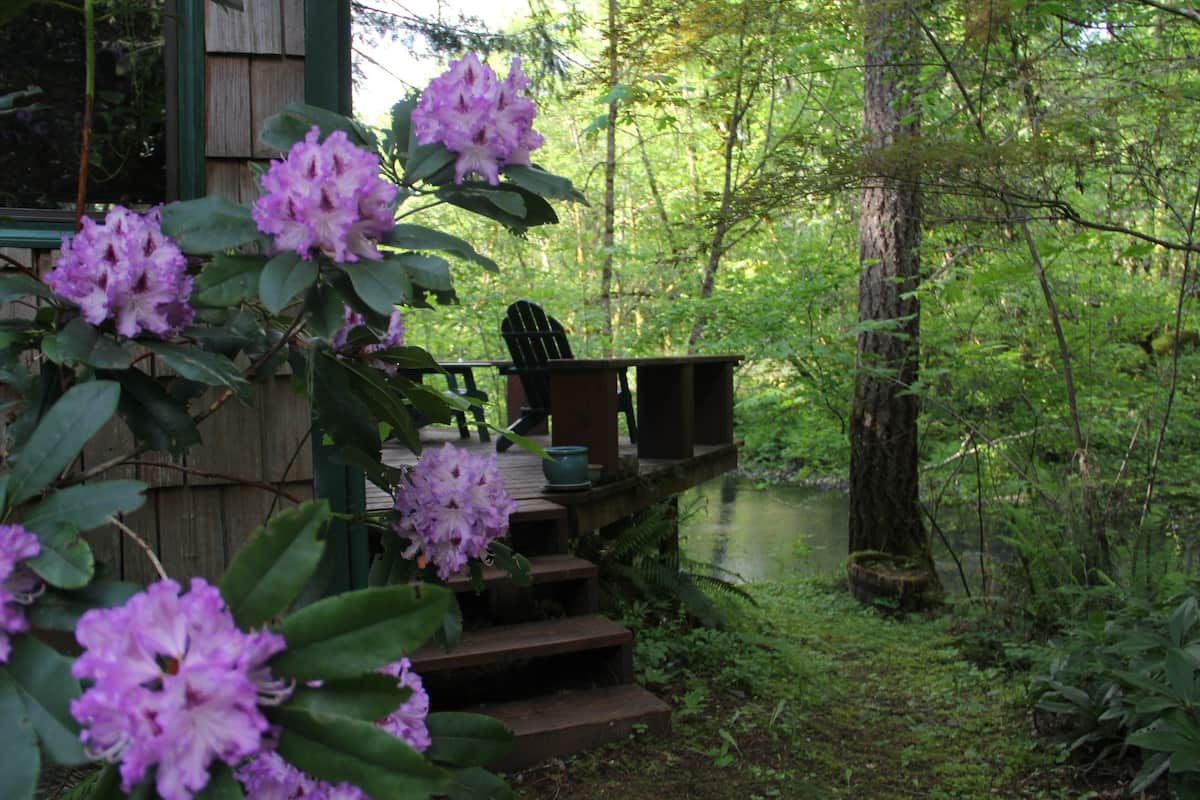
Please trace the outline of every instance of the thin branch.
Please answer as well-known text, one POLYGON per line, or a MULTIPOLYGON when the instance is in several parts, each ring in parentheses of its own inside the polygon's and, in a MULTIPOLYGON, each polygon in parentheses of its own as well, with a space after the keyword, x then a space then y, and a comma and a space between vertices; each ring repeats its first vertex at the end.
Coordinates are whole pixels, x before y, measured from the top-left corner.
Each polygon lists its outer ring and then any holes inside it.
POLYGON ((153 566, 160 578, 166 580, 168 576, 161 563, 153 551, 144 540, 139 537, 135 532, 114 516, 109 516, 109 522, 119 529, 123 534, 134 542, 137 547, 142 550, 153 566))
POLYGON ((302 500, 272 484, 223 473, 208 471, 171 462, 158 462, 135 460, 129 460, 126 465, 172 469, 183 473, 200 477, 222 480, 263 490, 284 498, 292 502, 299 504, 302 500))

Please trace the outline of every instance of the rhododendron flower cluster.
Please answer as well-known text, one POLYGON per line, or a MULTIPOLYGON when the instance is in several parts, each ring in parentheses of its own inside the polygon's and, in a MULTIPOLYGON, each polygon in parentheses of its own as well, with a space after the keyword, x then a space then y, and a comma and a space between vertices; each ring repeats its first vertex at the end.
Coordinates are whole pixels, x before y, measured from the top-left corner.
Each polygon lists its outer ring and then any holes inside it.
POLYGON ((450 151, 457 154, 454 181, 461 184, 466 175, 476 173, 496 186, 500 167, 513 164, 529 165, 529 153, 543 145, 543 137, 532 129, 536 108, 532 100, 520 94, 530 85, 518 58, 514 58, 508 76, 501 82, 490 67, 481 63, 476 55, 470 53, 458 61, 453 61, 447 71, 429 84, 412 113, 411 120, 418 142, 422 144, 441 142, 450 151))
POLYGON ((320 129, 313 125, 304 141, 294 144, 283 161, 274 161, 260 180, 264 194, 253 203, 252 215, 259 230, 273 236, 278 251, 294 251, 302 258, 311 258, 316 253, 327 253, 338 263, 355 262, 362 258, 378 261, 382 256, 376 247, 376 240, 394 226, 393 202, 397 193, 396 187, 380 178, 378 157, 354 145, 343 131, 335 131, 319 143, 320 129))
POLYGON ((516 503, 506 492, 496 466, 495 455, 476 455, 448 443, 441 449, 427 449, 399 487, 395 507, 399 519, 393 526, 395 533, 411 541, 403 556, 408 559, 420 554, 437 567, 439 577, 445 580, 465 566, 469 558, 479 558, 491 542, 506 533, 510 514, 516 510, 516 503))
POLYGON ((23 607, 31 603, 41 584, 37 577, 23 562, 40 554, 40 544, 36 536, 19 525, 0 525, 0 663, 7 663, 11 650, 10 635, 28 630, 28 623, 25 617, 23 607))
POLYGON ((217 759, 232 766, 261 750, 268 723, 259 708, 259 702, 280 702, 289 692, 271 676, 265 662, 286 647, 282 637, 266 631, 248 633, 238 630, 217 589, 200 578, 193 578, 186 595, 173 580, 161 580, 128 600, 122 607, 86 611, 76 627, 76 639, 85 651, 73 664, 72 675, 92 683, 80 698, 71 703, 71 713, 83 727, 81 739, 95 757, 120 762, 121 787, 126 793, 145 777, 148 768, 157 764, 156 789, 163 800, 186 800, 208 784, 210 764, 217 759))
MULTIPOLYGON (((237 770, 236 776, 243 785, 248 800, 367 800, 367 796, 355 786, 345 783, 333 785, 310 777, 286 761, 274 751, 265 751, 237 770)), ((427 750, 431 743, 425 720, 429 710, 429 699, 419 676, 411 670, 411 664, 407 658, 382 668, 380 672, 397 677, 399 685, 411 689, 410 697, 395 711, 377 723, 378 727, 399 738, 419 753, 427 750)))
POLYGON ((158 209, 153 210, 142 216, 118 205, 107 213, 103 225, 85 216, 82 228, 73 238, 63 237, 63 245, 54 270, 45 277, 45 281, 57 294, 79 306, 83 317, 89 324, 98 325, 113 318, 118 334, 131 338, 146 330, 162 338, 173 336, 192 321, 195 312, 187 303, 194 282, 186 270, 186 259, 176 244, 162 233, 158 209))

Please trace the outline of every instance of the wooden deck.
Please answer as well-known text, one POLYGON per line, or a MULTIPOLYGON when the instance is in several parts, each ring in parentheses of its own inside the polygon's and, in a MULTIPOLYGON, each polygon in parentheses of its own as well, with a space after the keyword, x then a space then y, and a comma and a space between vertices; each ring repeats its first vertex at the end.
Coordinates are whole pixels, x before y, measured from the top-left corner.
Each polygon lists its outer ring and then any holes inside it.
MULTIPOLYGON (((601 528, 737 467, 737 448, 735 444, 695 445, 691 458, 669 459, 637 459, 637 446, 624 440, 619 443, 622 462, 637 462, 637 474, 604 482, 589 490, 572 492, 546 491, 540 458, 515 446, 497 455, 497 465, 506 489, 523 510, 536 508, 541 503, 550 502, 567 508, 570 535, 601 528)), ((420 431, 424 447, 440 447, 447 442, 480 454, 495 454, 495 442, 483 443, 476 438, 462 439, 456 430, 430 427, 420 431)), ((388 444, 384 450, 384 460, 392 466, 415 465, 417 457, 401 446, 388 444)), ((383 491, 368 483, 366 489, 367 510, 377 510, 389 507, 392 501, 383 491)), ((550 437, 532 437, 543 446, 550 446, 550 437)))

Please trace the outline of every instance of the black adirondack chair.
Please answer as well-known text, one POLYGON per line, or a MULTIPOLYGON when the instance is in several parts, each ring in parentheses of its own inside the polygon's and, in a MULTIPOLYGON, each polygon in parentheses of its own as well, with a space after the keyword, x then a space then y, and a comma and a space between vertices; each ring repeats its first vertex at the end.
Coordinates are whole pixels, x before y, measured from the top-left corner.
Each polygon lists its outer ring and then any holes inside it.
MULTIPOLYGON (((529 405, 522 408, 519 417, 507 429, 522 436, 550 416, 550 388, 548 360, 574 358, 563 326, 535 303, 525 300, 518 300, 509 306, 501 326, 501 332, 513 363, 508 372, 519 377, 529 405)), ((619 373, 618 398, 618 413, 625 413, 631 442, 637 442, 637 431, 634 410, 625 372, 619 373)), ((499 436, 496 450, 503 451, 512 444, 508 439, 499 436)))

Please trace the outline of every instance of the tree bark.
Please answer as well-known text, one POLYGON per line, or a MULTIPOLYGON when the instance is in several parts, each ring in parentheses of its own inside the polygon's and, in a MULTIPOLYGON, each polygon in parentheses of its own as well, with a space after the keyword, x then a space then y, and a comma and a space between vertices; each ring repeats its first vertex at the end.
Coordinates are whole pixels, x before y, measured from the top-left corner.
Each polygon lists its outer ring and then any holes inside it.
POLYGON ((893 147, 913 142, 920 131, 914 100, 917 84, 919 34, 908 0, 864 0, 865 37, 864 118, 870 174, 861 197, 859 312, 860 333, 857 338, 857 373, 850 425, 851 442, 849 551, 876 550, 912 557, 931 565, 929 538, 921 518, 918 495, 917 397, 908 390, 917 380, 919 344, 919 289, 920 198, 913 160, 897 155, 893 147))

